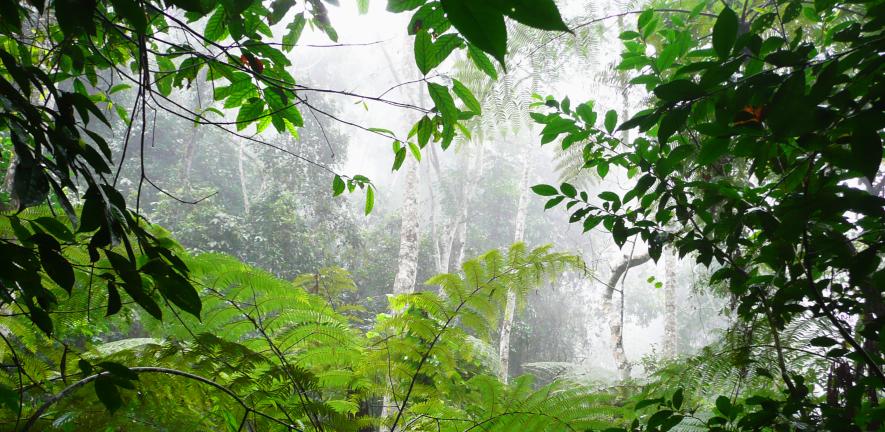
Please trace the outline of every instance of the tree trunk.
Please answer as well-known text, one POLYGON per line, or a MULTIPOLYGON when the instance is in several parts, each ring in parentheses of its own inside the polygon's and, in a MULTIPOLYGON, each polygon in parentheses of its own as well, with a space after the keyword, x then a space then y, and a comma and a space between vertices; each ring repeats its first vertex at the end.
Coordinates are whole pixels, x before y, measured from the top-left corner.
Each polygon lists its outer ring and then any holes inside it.
MULTIPOLYGON (((433 181, 433 169, 430 164, 424 164, 426 176, 425 182, 429 196, 430 207, 429 222, 431 230, 432 255, 435 273, 445 273, 446 267, 443 263, 443 252, 440 243, 443 230, 438 227, 438 221, 439 217, 438 212, 439 207, 438 198, 439 194, 435 187, 436 182, 433 181)), ((445 261, 447 264, 447 256, 445 261)))
POLYGON ((453 273, 457 271, 464 259, 464 253, 467 237, 467 231, 469 214, 469 210, 474 192, 483 155, 483 145, 479 144, 478 154, 474 158, 469 150, 465 152, 465 156, 468 160, 467 172, 463 179, 460 196, 461 204, 454 222, 453 227, 451 247, 449 251, 448 272, 453 273))
POLYGON ((406 177, 401 215, 401 223, 399 257, 399 266, 393 286, 393 294, 402 294, 414 292, 415 283, 417 275, 418 238, 418 207, 417 198, 418 166, 417 162, 409 161, 406 172, 406 177))
MULTIPOLYGON (((506 384, 509 378, 510 356, 510 347, 512 328, 515 315, 517 298, 515 291, 508 291, 506 304, 500 333, 499 350, 500 367, 499 374, 500 379, 506 384)), ((522 176, 520 182, 520 192, 519 199, 515 221, 514 242, 523 242, 526 220, 528 196, 529 158, 529 152, 527 148, 523 156, 522 176)))
POLYGON ((665 311, 664 339, 662 352, 664 359, 674 359, 678 355, 677 346, 678 341, 677 332, 677 318, 676 297, 677 291, 676 268, 678 264, 678 257, 675 250, 670 249, 665 252, 665 278, 664 285, 665 311))
MULTIPOLYGON (((407 161, 405 186, 403 190, 404 194, 401 215, 400 246, 399 250, 398 269, 393 285, 393 295, 405 294, 414 292, 417 273, 418 243, 418 205, 417 201, 418 187, 418 161, 407 161)), ((385 418, 394 415, 398 412, 397 403, 390 390, 383 396, 381 417, 385 418)), ((388 431, 387 426, 383 425, 378 430, 384 432, 388 431)), ((392 311, 396 314, 400 311, 392 311)))
POLYGON ((627 270, 645 263, 651 259, 648 253, 640 256, 630 258, 626 257, 614 267, 606 285, 606 290, 602 306, 604 315, 609 318, 610 326, 610 338, 613 356, 618 370, 619 380, 629 379, 631 367, 626 357, 623 342, 623 283, 620 291, 621 297, 621 306, 617 312, 613 308, 613 295, 620 280, 627 270))
POLYGON ((247 190, 247 184, 244 166, 244 157, 245 143, 241 141, 238 150, 238 170, 240 185, 242 194, 244 213, 247 217, 250 213, 250 201, 249 194, 247 190))

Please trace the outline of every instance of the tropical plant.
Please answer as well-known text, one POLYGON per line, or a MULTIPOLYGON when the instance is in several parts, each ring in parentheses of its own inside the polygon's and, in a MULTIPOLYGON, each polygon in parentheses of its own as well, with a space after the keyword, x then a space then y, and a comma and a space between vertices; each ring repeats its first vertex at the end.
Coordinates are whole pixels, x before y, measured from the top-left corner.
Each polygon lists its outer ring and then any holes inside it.
MULTIPOLYGON (((0 91, 4 99, 0 132, 15 161, 10 167, 7 209, 21 210, 51 200, 65 211, 79 236, 56 238, 52 230, 33 233, 17 230, 13 241, 3 242, 3 292, 20 303, 48 335, 53 329, 50 313, 57 302, 50 289, 40 284, 36 276, 41 269, 67 290, 72 289, 74 268, 60 252, 65 242, 88 242, 92 263, 109 254, 114 270, 106 274, 123 278, 121 285, 140 306, 159 314, 159 310, 134 274, 141 272, 160 288, 163 299, 190 313, 199 315, 199 299, 179 258, 142 228, 141 193, 148 185, 164 192, 144 169, 149 110, 162 110, 238 138, 266 145, 273 145, 241 132, 254 125, 258 133, 272 126, 278 132, 295 134, 303 124, 302 108, 336 119, 333 115, 312 104, 304 95, 313 92, 337 94, 349 98, 388 104, 426 114, 412 129, 418 143, 400 144, 393 163, 396 170, 403 162, 407 146, 416 151, 432 140, 447 148, 461 119, 474 115, 457 107, 448 86, 428 81, 426 86, 435 106, 433 110, 376 97, 304 86, 286 69, 292 64, 284 53, 295 47, 306 24, 322 30, 335 42, 337 35, 329 20, 326 4, 320 0, 306 0, 299 11, 294 0, 276 0, 269 5, 257 0, 226 0, 219 4, 203 0, 148 1, 120 0, 105 2, 37 1, 22 3, 4 0, 0 28, 0 91), (214 105, 192 110, 178 102, 171 92, 191 85, 202 69, 213 86, 214 105), (133 209, 117 190, 117 180, 130 144, 137 148, 140 164, 133 209), (112 110, 126 121, 125 142, 117 169, 111 169, 112 154, 101 128, 112 126, 106 115, 112 110), (130 110, 114 104, 109 95, 128 87, 136 87, 136 100, 130 110), (288 20, 282 44, 274 42, 270 27, 288 20), (136 267, 136 247, 155 260, 150 267, 136 267), (214 120, 223 110, 236 110, 235 121, 214 120), (84 212, 78 213, 74 206, 81 188, 84 212), (125 254, 110 251, 121 241, 125 254)), ((474 61, 485 70, 495 70, 484 51, 502 62, 506 51, 505 16, 542 29, 567 30, 552 0, 527 3, 477 5, 463 0, 436 2, 394 0, 387 5, 394 13, 418 9, 408 31, 415 36, 416 66, 425 75, 458 48, 468 48, 474 61)), ((366 191, 366 213, 374 207, 374 186, 364 175, 343 176, 325 167, 332 177, 334 195, 359 188, 366 191)), ((465 86, 451 89, 469 108, 475 99, 465 86)), ((359 126, 366 130, 405 143, 389 130, 359 126)))
MULTIPOLYGON (((877 430, 883 419, 878 400, 884 385, 881 350, 882 298, 882 233, 885 200, 880 196, 882 151, 883 21, 884 9, 879 1, 850 3, 820 2, 810 5, 795 1, 765 3, 700 2, 690 10, 649 10, 639 15, 637 29, 621 34, 625 48, 619 68, 639 74, 631 81, 653 91, 652 105, 617 127, 617 112, 608 111, 599 127, 589 103, 571 107, 550 97, 538 103, 550 112, 535 114, 545 143, 562 136, 563 147, 583 143, 586 167, 612 166, 637 179, 633 188, 623 195, 607 191, 594 198, 568 184, 534 186, 535 193, 550 197, 549 207, 566 202, 573 222, 582 222, 586 231, 601 223, 620 246, 636 235, 656 260, 667 245, 713 268, 712 282, 726 282, 742 324, 763 322, 771 337, 777 367, 769 379, 783 384, 779 394, 744 392, 717 397, 715 415, 700 421, 709 430, 755 430, 809 427, 831 430, 877 430), (828 359, 833 380, 814 372, 809 364, 789 362, 783 333, 798 321, 812 318, 827 325, 814 339, 793 347, 828 359), (638 128, 641 135, 624 142, 614 132, 638 128), (692 38, 699 28, 712 28, 712 38, 692 38)), ((679 395, 644 403, 663 407, 631 429, 667 430, 692 416, 680 390, 679 395)))

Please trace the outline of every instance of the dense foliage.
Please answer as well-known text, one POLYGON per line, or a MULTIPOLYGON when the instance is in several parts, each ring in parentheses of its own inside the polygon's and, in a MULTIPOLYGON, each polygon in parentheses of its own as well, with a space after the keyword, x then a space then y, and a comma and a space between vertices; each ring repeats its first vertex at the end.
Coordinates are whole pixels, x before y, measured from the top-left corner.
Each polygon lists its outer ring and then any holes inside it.
MULTIPOLYGON (((885 8, 881 2, 819 3, 779 2, 759 6, 749 2, 723 6, 712 20, 703 2, 691 11, 643 11, 636 29, 621 34, 625 47, 619 69, 636 73, 631 82, 653 92, 651 105, 616 128, 617 112, 606 113, 600 127, 591 102, 571 107, 569 100, 549 98, 538 103, 551 111, 534 115, 543 126, 542 143, 562 137, 562 147, 583 146, 584 167, 604 177, 615 166, 638 178, 633 189, 622 195, 607 191, 592 198, 570 186, 535 185, 535 193, 551 197, 548 208, 565 202, 575 223, 581 222, 586 232, 601 223, 619 246, 638 235, 656 258, 668 247, 715 269, 710 282, 726 284, 743 323, 764 322, 779 357, 774 369, 755 369, 784 391, 782 395, 739 393, 717 399, 717 416, 699 419, 710 429, 819 428, 827 430, 878 430, 884 418, 878 401, 885 383, 881 350, 884 270, 881 265, 885 200, 881 196, 882 129, 885 125, 883 65, 885 8), (825 324, 818 336, 798 346, 783 345, 780 334, 787 328, 809 318, 825 324), (830 362, 829 372, 785 362, 785 349, 807 349, 830 362), (617 136, 616 130, 639 131, 633 140, 617 136)), ((696 409, 681 405, 682 393, 648 420, 647 428, 670 428, 696 409)), ((753 349, 749 349, 739 366, 753 368, 753 349)))

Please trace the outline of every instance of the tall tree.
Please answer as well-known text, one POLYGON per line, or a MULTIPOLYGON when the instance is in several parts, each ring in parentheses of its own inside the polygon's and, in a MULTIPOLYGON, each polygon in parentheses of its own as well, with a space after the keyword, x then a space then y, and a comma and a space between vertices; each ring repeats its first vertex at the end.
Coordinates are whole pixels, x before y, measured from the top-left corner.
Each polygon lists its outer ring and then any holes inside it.
POLYGON ((607 281, 603 301, 603 314, 609 319, 610 342, 613 357, 617 368, 619 379, 624 380, 630 377, 631 366, 625 352, 623 337, 624 315, 624 294, 626 274, 629 269, 642 265, 652 259, 648 253, 633 257, 626 256, 613 267, 607 281), (620 294, 620 306, 616 310, 613 305, 613 298, 616 291, 620 294), (620 283, 621 289, 616 288, 620 283))
MULTIPOLYGON (((510 353, 512 328, 516 313, 517 297, 517 293, 513 290, 508 291, 500 332, 499 347, 498 353, 500 361, 499 377, 504 383, 508 382, 510 366, 510 353)), ((514 243, 522 242, 524 239, 527 211, 527 206, 529 197, 528 188, 530 162, 529 151, 528 147, 523 151, 522 172, 519 185, 519 200, 515 217, 514 232, 514 243)))
MULTIPOLYGON (((400 245, 399 250, 398 267, 393 284, 393 295, 408 294, 414 292, 417 274, 419 225, 418 197, 418 161, 407 160, 405 183, 403 190, 403 201, 401 210, 400 245)), ((383 419, 399 414, 399 402, 393 396, 391 388, 383 396, 381 417, 383 419)), ((378 430, 384 432, 390 430, 383 423, 378 430)))
POLYGON ((678 317, 677 310, 677 286, 678 286, 676 269, 679 261, 678 256, 675 251, 668 249, 664 257, 665 276, 663 285, 664 291, 664 332, 662 348, 663 357, 667 359, 674 359, 677 355, 678 343, 677 334, 678 317))

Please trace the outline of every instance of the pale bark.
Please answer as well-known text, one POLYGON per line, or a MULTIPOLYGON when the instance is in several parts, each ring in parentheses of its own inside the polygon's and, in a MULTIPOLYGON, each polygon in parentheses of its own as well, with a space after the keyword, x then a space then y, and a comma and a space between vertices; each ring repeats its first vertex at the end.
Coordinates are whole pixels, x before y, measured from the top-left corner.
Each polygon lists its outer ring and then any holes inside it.
MULTIPOLYGON (((403 191, 404 195, 401 214, 400 244, 398 262, 398 268, 393 285, 393 295, 406 294, 414 292, 417 275, 418 241, 418 182, 418 166, 417 161, 408 160, 406 164, 406 177, 403 191)), ((398 412, 398 401, 392 396, 391 389, 383 396, 381 417, 386 418, 398 412)), ((385 432, 390 430, 383 424, 378 431, 385 432)))
MULTIPOLYGON (((510 347, 512 328, 515 315, 517 298, 515 291, 508 291, 504 314, 500 333, 499 348, 499 356, 500 362, 499 377, 506 384, 509 378, 510 356, 510 347)), ((515 221, 514 238, 514 242, 523 242, 526 220, 528 197, 529 157, 528 149, 525 150, 523 161, 522 174, 519 186, 520 194, 515 221)))
POLYGON ((677 336, 677 319, 676 296, 677 290, 676 269, 678 262, 678 258, 675 251, 667 250, 665 253, 665 278, 664 282, 665 314, 664 337, 662 353, 665 359, 673 359, 678 355, 677 346, 678 341, 677 336))
POLYGON ((446 269, 443 265, 442 256, 442 251, 440 245, 440 229, 438 226, 438 211, 439 207, 438 198, 438 194, 434 186, 436 182, 433 181, 431 164, 424 164, 425 170, 424 170, 426 179, 424 183, 426 184, 428 193, 430 206, 429 223, 431 229, 432 257, 435 270, 436 273, 444 273, 446 269))
POLYGON ((461 203, 454 221, 452 236, 451 246, 449 250, 448 269, 449 273, 457 272, 464 259, 464 251, 467 239, 467 231, 469 214, 469 210, 477 181, 483 154, 483 147, 480 143, 477 156, 474 158, 469 150, 465 152, 465 157, 468 161, 467 168, 467 172, 462 181, 460 197, 461 203))
POLYGON ((418 178, 418 163, 408 160, 406 170, 406 176, 404 188, 404 196, 401 213, 400 247, 399 252, 398 269, 393 286, 393 294, 399 294, 412 293, 414 290, 417 273, 418 239, 418 192, 417 188, 418 178))
MULTIPOLYGON (((190 139, 186 140, 185 145, 184 158, 182 170, 183 185, 186 191, 190 192, 192 190, 191 181, 191 177, 193 161, 196 151, 196 147, 198 139, 198 125, 193 125, 190 139)), ((197 112, 200 108, 199 96, 194 110, 197 112)))
POLYGON ((621 295, 621 304, 619 310, 616 312, 613 305, 613 299, 614 293, 619 282, 627 270, 645 263, 651 259, 648 253, 640 256, 631 258, 625 257, 614 267, 606 285, 606 290, 602 305, 603 313, 609 319, 610 333, 610 341, 612 349, 612 353, 618 370, 619 379, 624 380, 629 378, 631 366, 625 354, 623 340, 623 283, 620 290, 618 290, 621 295))
POLYGON ((431 225, 433 249, 436 273, 446 273, 448 269, 449 256, 451 244, 449 229, 449 224, 443 224, 440 212, 441 208, 440 200, 442 193, 439 185, 442 184, 442 177, 437 154, 434 146, 429 146, 429 151, 426 153, 430 160, 430 164, 427 164, 427 181, 430 198, 431 210, 430 221, 431 225), (436 182, 432 177, 435 172, 436 182))
POLYGON ((247 183, 244 166, 244 158, 245 144, 244 142, 240 142, 238 150, 238 171, 245 216, 250 214, 251 207, 249 195, 247 188, 247 183))
POLYGON ((182 172, 184 186, 185 190, 189 192, 192 190, 191 183, 191 176, 194 154, 195 156, 197 137, 196 128, 195 126, 192 134, 191 139, 187 140, 185 149, 183 169, 183 174, 182 172))

